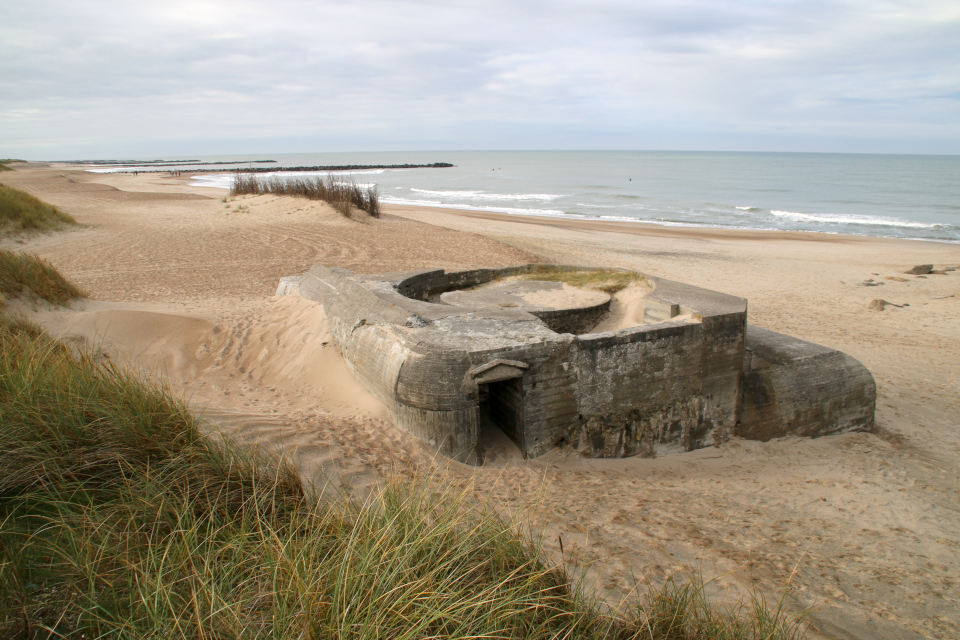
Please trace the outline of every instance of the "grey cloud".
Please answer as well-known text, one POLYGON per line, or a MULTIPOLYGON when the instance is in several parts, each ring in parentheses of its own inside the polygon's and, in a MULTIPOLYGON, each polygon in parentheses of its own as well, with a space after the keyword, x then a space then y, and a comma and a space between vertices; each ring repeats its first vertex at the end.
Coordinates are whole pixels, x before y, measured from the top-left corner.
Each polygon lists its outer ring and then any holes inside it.
POLYGON ((954 2, 780 1, 691 0, 671 3, 615 0, 538 2, 451 2, 370 0, 357 2, 193 2, 137 3, 36 0, 10 7, 0 28, 0 155, 74 153, 87 149, 140 149, 147 154, 158 144, 195 153, 234 149, 245 141, 280 145, 273 150, 383 149, 442 144, 450 148, 537 146, 685 148, 723 144, 730 148, 797 148, 818 143, 823 150, 857 150, 865 145, 896 151, 960 151, 957 95, 960 85, 960 13, 954 2))

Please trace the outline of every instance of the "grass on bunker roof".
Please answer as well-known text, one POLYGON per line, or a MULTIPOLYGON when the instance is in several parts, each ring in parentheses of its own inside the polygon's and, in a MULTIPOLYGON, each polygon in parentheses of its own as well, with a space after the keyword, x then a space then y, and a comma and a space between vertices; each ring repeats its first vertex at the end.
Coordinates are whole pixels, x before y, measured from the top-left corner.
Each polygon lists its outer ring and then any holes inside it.
POLYGON ((528 273, 521 275, 519 279, 563 282, 575 287, 593 289, 612 294, 634 284, 646 282, 646 277, 638 273, 613 269, 574 269, 567 267, 551 265, 539 265, 528 273))

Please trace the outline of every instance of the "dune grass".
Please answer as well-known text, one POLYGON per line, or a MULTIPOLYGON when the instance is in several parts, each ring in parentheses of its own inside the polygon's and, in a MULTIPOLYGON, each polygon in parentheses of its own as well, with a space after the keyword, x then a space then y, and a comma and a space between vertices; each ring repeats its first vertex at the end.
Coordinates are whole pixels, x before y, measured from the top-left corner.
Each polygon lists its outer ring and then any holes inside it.
POLYGON ((287 462, 202 437, 198 420, 164 388, 87 357, 77 358, 65 347, 35 331, 12 331, 0 324, 0 583, 0 636, 30 638, 582 638, 690 640, 730 638, 783 640, 802 637, 798 623, 761 604, 720 611, 704 597, 702 583, 672 583, 647 595, 627 620, 602 611, 598 603, 571 587, 567 574, 540 561, 538 550, 516 527, 469 498, 470 493, 445 490, 428 480, 390 480, 365 503, 342 498, 318 500, 303 488, 295 471, 287 462))
POLYGON ((552 265, 539 265, 528 273, 522 275, 519 279, 563 282, 575 287, 593 289, 612 294, 636 283, 644 282, 646 278, 642 275, 634 272, 609 269, 599 269, 581 270, 552 265))
POLYGON ((24 160, 8 158, 6 159, 0 159, 0 171, 13 171, 13 169, 7 165, 12 163, 25 162, 24 160))
POLYGON ((26 321, 13 319, 0 314, 0 638, 312 638, 358 639, 471 638, 582 638, 668 640, 791 640, 802 637, 800 623, 756 598, 723 610, 707 601, 702 580, 672 582, 641 597, 632 612, 614 616, 575 586, 563 570, 547 564, 520 522, 509 522, 472 498, 472 491, 451 489, 427 478, 389 479, 364 503, 342 495, 321 497, 302 485, 296 470, 285 460, 201 434, 202 424, 163 384, 134 375, 97 356, 79 355, 26 321))
POLYGON ((345 178, 331 174, 324 178, 318 177, 287 180, 279 178, 266 178, 244 173, 237 173, 231 191, 231 196, 270 194, 291 196, 324 201, 346 217, 350 217, 355 209, 362 210, 372 217, 377 218, 381 217, 381 209, 378 190, 376 185, 364 188, 345 178))
POLYGON ((0 233, 15 234, 32 231, 56 230, 68 225, 78 224, 72 217, 56 208, 24 192, 5 185, 0 185, 0 233))
POLYGON ((362 504, 346 499, 318 501, 304 491, 291 465, 201 437, 197 420, 167 391, 91 358, 74 358, 67 349, 44 337, 0 329, 0 578, 5 586, 0 597, 0 635, 29 637, 354 638, 489 637, 588 637, 612 626, 570 592, 563 572, 545 567, 524 539, 507 523, 469 504, 464 495, 438 495, 432 485, 388 482, 374 498, 362 504))
POLYGON ((64 305, 73 300, 83 296, 83 292, 77 287, 66 279, 48 262, 33 254, 15 252, 0 248, 0 309, 6 299, 22 295, 26 295, 45 300, 58 305, 64 305))

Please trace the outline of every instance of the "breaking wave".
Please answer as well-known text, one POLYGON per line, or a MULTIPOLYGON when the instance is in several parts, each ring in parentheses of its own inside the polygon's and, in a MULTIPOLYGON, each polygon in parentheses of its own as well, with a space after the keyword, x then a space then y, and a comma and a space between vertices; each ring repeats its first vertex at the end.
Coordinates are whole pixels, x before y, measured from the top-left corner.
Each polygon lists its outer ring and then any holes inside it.
POLYGON ((945 228, 951 225, 932 223, 924 223, 893 218, 850 214, 811 214, 796 212, 772 210, 770 213, 775 216, 801 222, 826 223, 834 224, 861 225, 922 229, 945 228))
POLYGON ((549 201, 561 197, 560 195, 552 194, 531 193, 525 194, 502 194, 471 190, 431 190, 427 189, 411 188, 412 192, 435 196, 473 200, 500 201, 523 200, 534 200, 549 201))
POLYGON ((419 200, 382 196, 380 201, 386 204, 391 204, 442 208, 479 211, 541 216, 567 216, 566 212, 558 210, 546 209, 534 209, 507 207, 489 206, 484 206, 456 203, 445 203, 429 200, 419 200))

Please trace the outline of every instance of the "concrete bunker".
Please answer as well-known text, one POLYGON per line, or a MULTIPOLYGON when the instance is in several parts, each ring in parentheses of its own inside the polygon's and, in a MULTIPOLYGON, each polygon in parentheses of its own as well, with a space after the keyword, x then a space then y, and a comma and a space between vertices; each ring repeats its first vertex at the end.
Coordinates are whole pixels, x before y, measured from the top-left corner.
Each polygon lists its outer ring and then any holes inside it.
POLYGON ((524 422, 523 415, 523 387, 521 378, 517 377, 486 383, 478 383, 478 399, 481 420, 489 420, 493 426, 497 427, 515 443, 521 448, 524 422))
POLYGON ((539 456, 563 441, 594 457, 653 456, 719 444, 735 436, 763 440, 790 435, 815 436, 872 428, 876 393, 873 377, 858 361, 838 351, 748 325, 744 299, 659 278, 618 270, 605 270, 642 283, 647 288, 628 302, 600 291, 581 295, 557 280, 590 275, 594 270, 578 267, 532 265, 451 272, 430 270, 368 275, 316 265, 305 275, 282 279, 278 293, 295 293, 323 304, 340 351, 360 381, 389 409, 398 425, 446 455, 471 465, 482 461, 481 430, 485 420, 502 430, 527 457, 539 456), (617 306, 628 308, 623 321, 609 322, 617 306))

